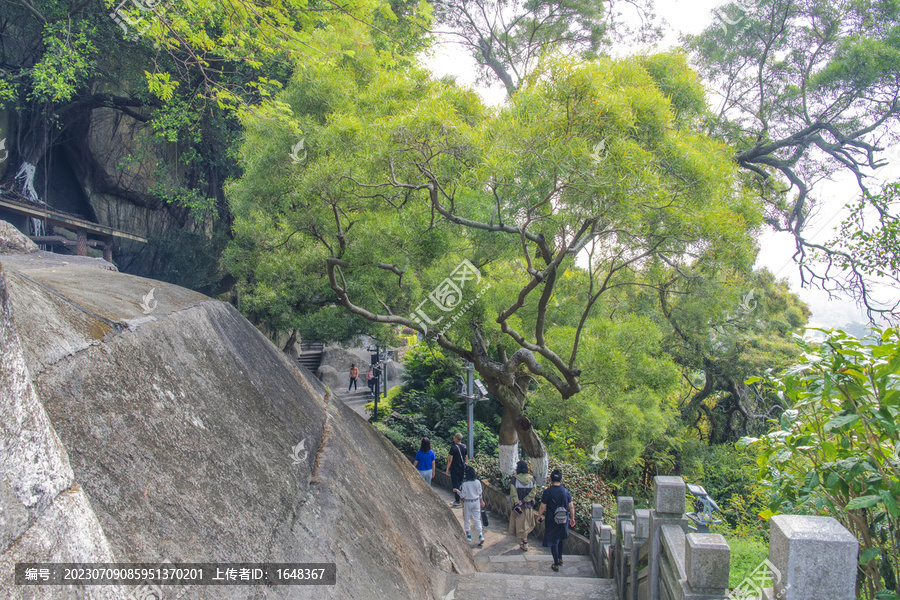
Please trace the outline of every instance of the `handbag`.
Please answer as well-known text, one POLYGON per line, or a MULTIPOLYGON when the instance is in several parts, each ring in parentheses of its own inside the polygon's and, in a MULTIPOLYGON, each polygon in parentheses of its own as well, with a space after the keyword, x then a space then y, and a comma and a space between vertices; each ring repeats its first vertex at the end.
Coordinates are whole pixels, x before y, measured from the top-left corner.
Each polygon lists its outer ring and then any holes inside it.
POLYGON ((488 517, 485 509, 481 509, 481 515, 482 525, 486 528, 489 524, 488 517))

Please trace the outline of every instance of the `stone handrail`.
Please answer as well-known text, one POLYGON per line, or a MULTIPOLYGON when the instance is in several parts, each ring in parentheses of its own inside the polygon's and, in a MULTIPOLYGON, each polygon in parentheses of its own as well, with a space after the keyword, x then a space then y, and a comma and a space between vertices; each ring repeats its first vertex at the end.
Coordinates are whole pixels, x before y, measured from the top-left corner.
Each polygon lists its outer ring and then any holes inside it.
POLYGON ((635 510, 632 497, 618 497, 619 511, 615 532, 599 518, 592 523, 591 554, 598 576, 615 579, 618 600, 717 600, 736 597, 769 600, 854 600, 859 541, 833 518, 797 515, 780 515, 771 518, 769 557, 733 591, 729 591, 730 549, 722 535, 690 532, 685 514, 686 486, 681 477, 654 477, 652 510, 635 510), (758 587, 768 575, 774 587, 765 589, 758 587))

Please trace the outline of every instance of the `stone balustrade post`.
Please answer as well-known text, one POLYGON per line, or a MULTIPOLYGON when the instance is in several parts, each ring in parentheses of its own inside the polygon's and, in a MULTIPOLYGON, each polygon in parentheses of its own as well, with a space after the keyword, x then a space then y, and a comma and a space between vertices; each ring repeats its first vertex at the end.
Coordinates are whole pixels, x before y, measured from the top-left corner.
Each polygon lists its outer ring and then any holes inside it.
POLYGON ((653 504, 654 508, 650 510, 649 527, 649 541, 650 547, 648 559, 649 575, 648 581, 649 593, 649 600, 660 600, 660 558, 662 543, 660 530, 665 525, 675 525, 681 527, 686 533, 688 529, 688 520, 685 515, 686 497, 686 485, 681 477, 673 476, 656 476, 653 480, 653 504))
POLYGON ((775 587, 763 590, 763 600, 854 600, 859 544, 858 540, 833 517, 791 515, 776 515, 770 519, 769 572, 775 587))
POLYGON ((686 535, 685 556, 685 566, 687 589, 684 597, 693 600, 701 600, 725 598, 729 593, 730 548, 722 534, 708 534, 692 533, 686 535))
POLYGON ((626 551, 625 540, 626 528, 629 532, 629 538, 633 530, 634 510, 634 501, 632 497, 619 496, 617 500, 616 534, 615 561, 613 565, 613 575, 616 580, 617 589, 619 598, 623 598, 626 592, 624 575, 630 558, 630 548, 626 551))
POLYGON ((604 510, 602 504, 592 504, 591 511, 590 540, 590 555, 598 577, 608 577, 604 573, 606 570, 603 557, 604 553, 602 538, 604 534, 603 527, 604 510))

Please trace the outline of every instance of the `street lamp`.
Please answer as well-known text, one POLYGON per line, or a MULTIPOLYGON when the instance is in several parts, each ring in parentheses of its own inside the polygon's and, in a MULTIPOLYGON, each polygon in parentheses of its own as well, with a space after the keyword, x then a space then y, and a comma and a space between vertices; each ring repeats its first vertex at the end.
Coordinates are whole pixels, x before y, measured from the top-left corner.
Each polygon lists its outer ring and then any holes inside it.
POLYGON ((716 511, 722 512, 719 507, 702 486, 694 484, 687 484, 687 490, 700 501, 703 507, 702 513, 692 512, 686 515, 690 520, 696 524, 695 528, 698 533, 709 533, 709 525, 718 524, 722 524, 721 520, 714 517, 713 512, 716 511))
POLYGON ((487 400, 487 390, 483 383, 479 380, 474 380, 474 364, 469 361, 464 361, 464 367, 468 373, 464 382, 462 376, 457 376, 456 381, 456 393, 466 399, 467 409, 468 433, 468 445, 470 457, 474 455, 474 402, 487 400))
MULTIPOLYGON (((373 421, 377 421, 378 411, 378 402, 381 394, 380 383, 380 378, 382 370, 380 366, 380 360, 382 353, 378 345, 373 348, 367 347, 367 351, 371 353, 370 364, 373 370, 374 380, 374 384, 372 391, 374 398, 373 421)), ((385 388, 385 396, 387 392, 385 388)))

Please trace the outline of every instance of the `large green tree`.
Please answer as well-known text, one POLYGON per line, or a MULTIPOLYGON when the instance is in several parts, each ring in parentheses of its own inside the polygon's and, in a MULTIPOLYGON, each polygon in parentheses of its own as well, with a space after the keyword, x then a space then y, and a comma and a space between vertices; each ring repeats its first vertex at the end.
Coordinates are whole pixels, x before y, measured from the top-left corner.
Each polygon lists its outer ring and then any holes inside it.
POLYGON ((108 193, 156 210, 165 206, 173 221, 183 223, 185 231, 172 231, 163 238, 151 238, 148 250, 115 256, 119 267, 209 292, 227 288, 231 278, 220 272, 221 252, 231 223, 222 188, 226 179, 239 175, 234 151, 241 134, 240 116, 253 111, 287 81, 297 61, 303 58, 327 59, 333 49, 314 41, 318 32, 352 23, 366 27, 366 40, 403 61, 423 45, 430 7, 415 1, 360 0, 352 3, 310 2, 303 0, 225 0, 62 2, 55 0, 0 0, 0 123, 10 123, 2 134, 10 157, 0 167, 5 187, 21 167, 39 165, 41 174, 52 171, 59 156, 67 156, 81 178, 91 181, 89 193, 108 193), (122 177, 96 178, 96 168, 79 157, 89 134, 90 123, 110 121, 114 139, 126 146, 129 156, 119 164, 122 177))
POLYGON ((721 264, 748 265, 753 259, 752 229, 760 215, 736 183, 728 148, 697 131, 705 107, 701 85, 680 54, 580 63, 553 61, 499 111, 487 111, 473 93, 384 61, 378 50, 345 38, 331 43, 344 49, 342 59, 330 65, 306 63, 277 100, 291 129, 264 118, 250 121, 242 153, 246 174, 230 187, 237 247, 255 266, 251 278, 270 271, 265 266, 288 255, 303 263, 302 270, 326 278, 338 304, 371 322, 411 327, 452 353, 471 361, 504 410, 500 434, 503 461, 519 441, 544 475, 547 451, 524 413, 526 398, 536 385, 550 386, 564 400, 583 390, 581 355, 590 353, 594 320, 607 313, 600 309, 616 290, 656 283, 659 273, 686 275, 721 264), (556 296, 559 283, 577 272, 584 283, 561 304, 556 296), (288 155, 303 140, 303 155, 288 155))
POLYGON ((741 436, 765 426, 766 420, 786 408, 774 404, 744 382, 749 378, 770 369, 782 368, 797 357, 793 335, 801 334, 810 314, 809 310, 789 288, 787 281, 778 281, 767 269, 750 273, 730 272, 728 277, 681 280, 673 279, 659 287, 659 307, 667 326, 664 346, 681 367, 684 380, 691 390, 679 407, 681 418, 710 444, 733 442, 741 436))
POLYGON ((886 164, 882 151, 898 142, 894 125, 900 112, 900 5, 878 0, 761 0, 750 5, 729 5, 724 8, 726 18, 686 41, 704 78, 718 91, 721 107, 716 118, 710 121, 710 130, 736 148, 735 159, 767 205, 766 221, 774 230, 792 233, 796 241, 796 257, 804 282, 849 292, 861 301, 871 315, 895 312, 900 304, 896 295, 879 297, 873 284, 886 281, 894 287, 900 282, 898 271, 881 269, 872 254, 849 252, 845 246, 815 241, 809 226, 820 205, 826 181, 843 172, 856 177, 867 215, 861 226, 878 228, 896 217, 896 206, 886 211, 882 203, 872 202, 868 181, 873 171, 886 164))
POLYGON ((621 40, 632 37, 650 38, 659 32, 653 26, 652 2, 640 0, 617 1, 585 0, 453 0, 433 0, 436 24, 443 28, 440 32, 449 42, 457 44, 471 55, 478 66, 481 81, 487 83, 502 82, 509 96, 513 95, 525 79, 536 69, 543 58, 552 53, 587 58, 595 57, 600 49, 608 46, 612 39, 621 40), (636 28, 631 26, 636 15, 641 25, 636 28))

